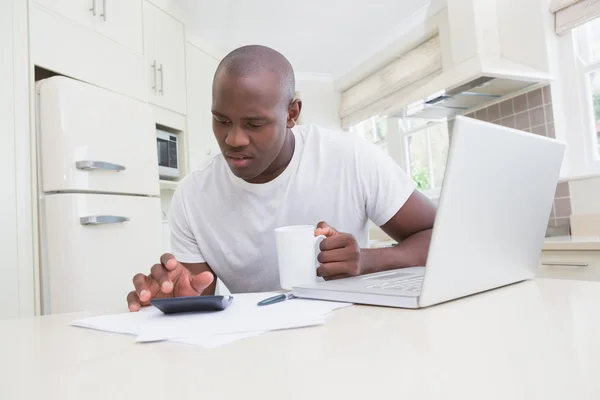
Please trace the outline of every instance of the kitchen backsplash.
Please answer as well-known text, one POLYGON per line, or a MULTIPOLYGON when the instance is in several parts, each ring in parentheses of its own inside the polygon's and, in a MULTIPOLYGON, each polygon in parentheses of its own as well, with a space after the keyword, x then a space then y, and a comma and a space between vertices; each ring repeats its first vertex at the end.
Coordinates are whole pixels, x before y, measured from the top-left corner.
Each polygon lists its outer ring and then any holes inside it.
MULTIPOLYGON (((555 137, 554 119, 550 86, 543 87, 501 102, 467 115, 469 117, 502 125, 553 138, 555 137)), ((555 195, 554 204, 549 221, 549 228, 563 228, 566 233, 570 222, 569 217, 571 213, 571 200, 568 182, 563 182, 558 184, 555 195)))

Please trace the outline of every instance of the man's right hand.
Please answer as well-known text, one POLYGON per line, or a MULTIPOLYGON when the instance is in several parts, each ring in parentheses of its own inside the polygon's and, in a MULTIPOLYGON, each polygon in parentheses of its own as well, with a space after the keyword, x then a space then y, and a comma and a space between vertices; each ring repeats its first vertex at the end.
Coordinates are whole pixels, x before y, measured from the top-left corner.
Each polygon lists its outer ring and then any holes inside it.
POLYGON ((151 273, 147 276, 141 273, 137 274, 133 277, 133 282, 135 290, 130 292, 127 296, 128 307, 130 311, 138 311, 142 306, 146 306, 150 304, 150 300, 157 298, 173 297, 198 296, 214 282, 214 276, 209 270, 196 275, 191 273, 188 269, 175 259, 173 255, 164 253, 160 260, 160 264, 155 264, 151 269, 151 273))

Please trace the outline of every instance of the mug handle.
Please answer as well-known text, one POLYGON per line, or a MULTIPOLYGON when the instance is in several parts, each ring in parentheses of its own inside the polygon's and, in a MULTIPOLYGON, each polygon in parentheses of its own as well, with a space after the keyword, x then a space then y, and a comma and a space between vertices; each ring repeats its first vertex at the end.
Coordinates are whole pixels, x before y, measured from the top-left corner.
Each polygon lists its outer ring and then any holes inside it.
POLYGON ((319 235, 314 237, 315 245, 315 260, 316 268, 320 267, 319 266, 319 263, 317 258, 319 253, 321 251, 319 246, 320 244, 326 237, 325 235, 319 235))

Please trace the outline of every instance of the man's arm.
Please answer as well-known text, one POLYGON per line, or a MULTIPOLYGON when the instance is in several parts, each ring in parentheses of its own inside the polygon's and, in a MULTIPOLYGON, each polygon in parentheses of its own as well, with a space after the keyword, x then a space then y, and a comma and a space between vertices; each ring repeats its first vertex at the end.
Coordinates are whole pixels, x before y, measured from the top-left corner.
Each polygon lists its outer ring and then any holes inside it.
POLYGON ((203 291, 202 291, 201 295, 214 295, 216 290, 217 278, 215 274, 207 263, 180 263, 193 275, 198 275, 204 272, 210 272, 213 276, 213 280, 211 284, 203 291))
POLYGON ((375 249, 360 249, 360 272, 364 274, 405 267, 418 266, 424 266, 426 262, 436 211, 435 205, 419 191, 415 190, 400 209, 388 222, 381 226, 382 230, 399 243, 394 247, 375 249))

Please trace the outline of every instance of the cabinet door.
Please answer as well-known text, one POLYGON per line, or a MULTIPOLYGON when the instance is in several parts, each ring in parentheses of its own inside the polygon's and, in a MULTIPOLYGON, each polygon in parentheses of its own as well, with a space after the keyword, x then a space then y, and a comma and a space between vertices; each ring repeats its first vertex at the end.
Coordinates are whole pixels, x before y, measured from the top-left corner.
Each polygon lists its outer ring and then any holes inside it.
POLYGON ((213 133, 211 108, 212 94, 212 80, 219 61, 191 44, 186 44, 187 97, 189 111, 187 116, 188 128, 188 140, 187 144, 190 170, 194 169, 203 161, 219 153, 219 148, 213 133))
POLYGON ((146 1, 143 1, 143 13, 144 53, 144 57, 146 61, 146 71, 148 94, 148 100, 153 104, 162 106, 161 99, 158 93, 157 63, 155 49, 155 42, 154 38, 155 32, 155 22, 158 9, 146 1))
POLYGON ((182 114, 186 114, 185 51, 185 42, 184 25, 161 10, 154 7, 155 11, 153 14, 153 27, 154 49, 156 62, 157 88, 157 96, 156 104, 163 107, 182 114))
POLYGON ((143 48, 142 5, 141 0, 96 0, 98 10, 97 14, 99 23, 96 24, 96 30, 103 35, 133 50, 138 54, 142 54, 143 48))
POLYGON ((33 0, 33 2, 66 18, 93 29, 97 23, 97 19, 100 13, 101 0, 33 0))

